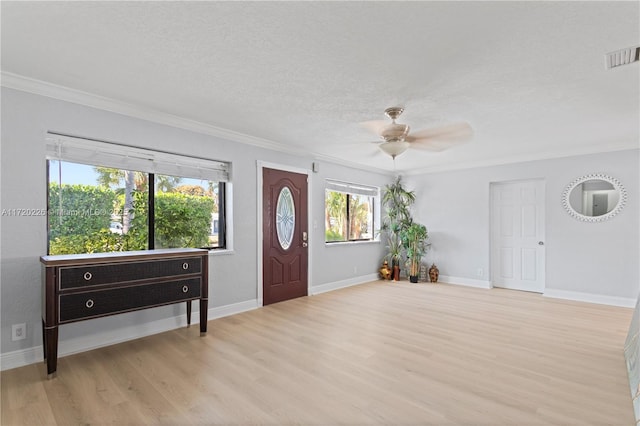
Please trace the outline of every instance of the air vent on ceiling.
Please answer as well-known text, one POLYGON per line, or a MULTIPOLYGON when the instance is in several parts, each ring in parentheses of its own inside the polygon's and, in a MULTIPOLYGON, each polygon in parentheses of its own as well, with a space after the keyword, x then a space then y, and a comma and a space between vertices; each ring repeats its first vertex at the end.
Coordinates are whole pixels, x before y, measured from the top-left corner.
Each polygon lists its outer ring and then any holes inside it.
POLYGON ((605 56, 605 68, 610 69, 629 64, 636 62, 640 60, 640 46, 635 46, 608 53, 605 56))

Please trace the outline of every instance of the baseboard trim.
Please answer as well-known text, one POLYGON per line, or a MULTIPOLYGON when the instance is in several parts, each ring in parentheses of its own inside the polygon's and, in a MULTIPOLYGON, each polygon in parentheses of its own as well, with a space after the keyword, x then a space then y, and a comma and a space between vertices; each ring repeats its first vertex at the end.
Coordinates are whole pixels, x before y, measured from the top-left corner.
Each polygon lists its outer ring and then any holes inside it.
POLYGON ((487 289, 491 289, 493 287, 489 281, 458 277, 449 276, 443 275, 439 275, 439 282, 456 285, 487 289))
MULTIPOLYGON (((257 299, 253 299, 248 301, 240 302, 233 304, 208 309, 208 320, 216 319, 241 313, 256 309, 259 307, 257 299)), ((198 321, 199 324, 199 318, 198 321)))
MULTIPOLYGON (((62 357, 136 339, 186 326, 186 319, 185 315, 181 315, 136 325, 132 325, 95 334, 71 339, 59 342, 58 356, 62 357)), ((0 371, 7 370, 43 361, 43 346, 38 346, 11 352, 0 354, 0 371)), ((208 321, 252 310, 258 307, 257 299, 208 309, 208 321)), ((192 315, 192 326, 199 323, 199 314, 195 309, 192 315)))
POLYGON ((316 295, 327 292, 339 289, 374 281, 379 279, 378 274, 374 273, 334 282, 311 287, 309 291, 309 295, 316 295))
POLYGON ((7 370, 44 361, 43 360, 43 346, 38 346, 6 353, 0 355, 0 371, 7 370))
POLYGON ((588 293, 570 291, 553 289, 545 289, 543 295, 545 297, 569 300, 606 305, 630 308, 635 308, 636 300, 632 298, 628 298, 588 293))

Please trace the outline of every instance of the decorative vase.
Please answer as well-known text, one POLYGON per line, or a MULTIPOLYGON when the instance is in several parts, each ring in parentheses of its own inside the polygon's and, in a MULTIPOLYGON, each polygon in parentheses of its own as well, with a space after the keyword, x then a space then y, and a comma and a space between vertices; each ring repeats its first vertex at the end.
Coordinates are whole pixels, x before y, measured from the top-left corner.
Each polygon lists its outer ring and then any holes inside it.
POLYGON ((394 265, 393 268, 393 280, 395 281, 399 281, 400 277, 400 268, 398 265, 394 265))
POLYGON ((413 283, 418 283, 418 276, 416 275, 410 275, 409 278, 410 282, 413 283))
POLYGON ((385 280, 390 280, 393 278, 391 277, 392 273, 391 269, 389 266, 387 261, 385 260, 382 266, 379 271, 380 275, 381 278, 385 280))
POLYGON ((439 270, 435 264, 432 264, 432 265, 429 270, 429 273, 430 281, 434 283, 438 281, 439 274, 439 270))

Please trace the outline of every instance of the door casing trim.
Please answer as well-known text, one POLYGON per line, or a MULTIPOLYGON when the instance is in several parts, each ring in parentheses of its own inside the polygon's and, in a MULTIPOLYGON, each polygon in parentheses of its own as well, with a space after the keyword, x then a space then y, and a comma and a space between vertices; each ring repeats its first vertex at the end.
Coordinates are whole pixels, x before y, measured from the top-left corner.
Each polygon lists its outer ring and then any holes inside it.
MULTIPOLYGON (((309 227, 312 222, 312 198, 311 194, 312 182, 312 170, 256 160, 257 174, 257 253, 257 287, 256 296, 258 307, 264 306, 263 301, 263 228, 263 169, 266 168, 307 175, 307 226, 309 227)), ((310 237, 308 248, 307 286, 307 294, 312 295, 311 291, 312 283, 311 279, 312 275, 312 252, 313 242, 310 237)), ((312 234, 308 228, 308 236, 312 234)))

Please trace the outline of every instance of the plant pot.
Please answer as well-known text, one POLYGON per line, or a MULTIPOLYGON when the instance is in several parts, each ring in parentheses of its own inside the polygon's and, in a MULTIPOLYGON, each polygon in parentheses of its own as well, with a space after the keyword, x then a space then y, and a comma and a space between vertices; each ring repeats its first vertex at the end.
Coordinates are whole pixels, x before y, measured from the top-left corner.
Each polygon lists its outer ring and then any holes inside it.
POLYGON ((410 275, 409 278, 410 282, 413 283, 418 283, 418 276, 416 275, 410 275))
POLYGON ((399 281, 400 277, 400 267, 397 265, 396 264, 393 268, 393 280, 395 281, 399 281))

